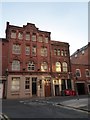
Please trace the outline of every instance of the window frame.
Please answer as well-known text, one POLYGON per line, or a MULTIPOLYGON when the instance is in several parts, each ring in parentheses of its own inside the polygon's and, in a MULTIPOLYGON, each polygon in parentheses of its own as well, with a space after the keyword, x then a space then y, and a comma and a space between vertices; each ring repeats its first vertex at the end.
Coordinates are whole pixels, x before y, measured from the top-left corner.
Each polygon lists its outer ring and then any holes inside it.
POLYGON ((20 89, 20 77, 12 77, 11 86, 11 91, 14 92, 21 90, 20 89), (17 82, 17 83, 14 82, 18 81, 17 82))
POLYGON ((12 71, 20 71, 20 61, 18 60, 13 60, 12 63, 12 71))

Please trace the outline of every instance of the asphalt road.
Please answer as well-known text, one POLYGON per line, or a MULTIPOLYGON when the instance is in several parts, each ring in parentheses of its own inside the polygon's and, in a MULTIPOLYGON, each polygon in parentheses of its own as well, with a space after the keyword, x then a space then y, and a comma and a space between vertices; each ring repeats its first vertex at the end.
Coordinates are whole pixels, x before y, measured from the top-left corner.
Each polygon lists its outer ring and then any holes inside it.
MULTIPOLYGON (((23 100, 3 100, 2 105, 2 109, 3 113, 4 113, 12 119, 13 118, 26 118, 24 119, 29 118, 77 118, 79 120, 80 118, 84 118, 84 120, 86 120, 88 118, 88 114, 85 112, 78 110, 77 110, 70 108, 61 106, 57 106, 56 103, 61 100, 61 101, 66 98, 62 97, 64 98, 60 97, 62 98, 57 97, 57 98, 46 99, 42 100, 44 99, 38 100, 40 99, 31 100, 33 99, 23 100)), ((72 99, 68 97, 67 97, 67 99, 72 99)))

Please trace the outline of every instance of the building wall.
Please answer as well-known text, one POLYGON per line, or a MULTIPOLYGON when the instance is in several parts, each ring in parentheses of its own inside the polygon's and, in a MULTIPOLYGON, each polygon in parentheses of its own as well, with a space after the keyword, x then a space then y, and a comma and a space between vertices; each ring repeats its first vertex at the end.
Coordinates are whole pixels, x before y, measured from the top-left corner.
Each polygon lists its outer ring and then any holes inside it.
POLYGON ((27 25, 23 25, 23 27, 21 27, 10 25, 7 21, 6 34, 6 43, 4 40, 3 49, 3 56, 6 56, 4 57, 3 58, 3 74, 6 75, 6 79, 5 86, 6 92, 5 94, 7 98, 13 98, 11 99, 20 98, 27 98, 35 96, 40 97, 44 97, 61 95, 61 91, 66 88, 63 88, 62 90, 62 83, 63 79, 65 82, 65 86, 68 90, 68 86, 67 83, 70 79, 71 85, 71 89, 73 89, 73 82, 70 77, 69 74, 71 72, 70 59, 69 48, 69 44, 67 43, 57 41, 57 42, 51 40, 50 35, 51 33, 46 31, 42 31, 38 29, 35 25, 36 24, 27 23, 27 25), (61 68, 61 72, 58 72, 57 73, 55 64, 56 62, 60 62, 62 66, 63 61, 67 63, 67 71, 65 72, 63 71, 63 67, 61 68), (20 71, 13 71, 12 68, 12 64, 13 60, 19 60, 20 62, 20 71), (13 53, 13 44, 17 44, 21 46, 21 52, 22 53, 18 54, 13 53), (35 70, 33 71, 28 71, 27 69, 27 65, 29 61, 33 61, 35 64, 35 70), (16 84, 20 84, 19 89, 20 90, 13 90, 15 86, 14 85, 12 89, 13 79, 19 79, 20 81, 21 82, 16 84), (30 88, 27 92, 25 89, 25 82, 26 78, 30 78, 30 84, 29 82, 30 88), (42 71, 41 68, 41 64, 42 62, 46 62, 48 66, 48 68, 46 71, 42 71), (41 49, 42 47, 47 48, 47 56, 41 56, 41 49), (25 47, 28 46, 30 47, 30 54, 28 55, 25 54, 25 47), (55 57, 54 53, 54 49, 60 49, 60 55, 58 56, 56 55, 55 57), (37 55, 33 56, 32 51, 32 47, 35 46, 36 46, 36 54, 37 55), (11 38, 11 32, 14 31, 16 32, 16 38, 11 38), (26 40, 26 38, 25 38, 27 31, 30 35, 30 40, 26 40), (18 38, 19 32, 22 32, 23 36, 22 40, 18 38), (34 33, 36 36, 36 41, 32 41, 31 38, 34 33), (43 42, 38 41, 38 37, 41 36, 43 37, 43 42), (62 50, 66 51, 66 52, 62 57, 61 53, 62 50), (33 82, 32 78, 36 78, 36 80, 35 85, 33 82), (47 37, 48 38, 48 42, 45 42, 45 38, 47 37), (36 93, 34 96, 33 92, 37 92, 36 93), (7 70, 7 73, 4 72, 7 70), (35 90, 34 87, 34 86, 36 86, 35 90), (34 89, 35 91, 32 90, 34 89))
POLYGON ((90 47, 90 44, 89 44, 85 46, 80 49, 79 49, 72 55, 71 56, 71 63, 72 73, 72 77, 74 81, 74 86, 78 93, 81 94, 89 94, 90 92, 90 71, 89 56, 89 51, 88 51, 90 47), (76 76, 76 69, 79 69, 81 73, 81 76, 79 77, 76 76), (85 72, 86 70, 87 68, 89 71, 89 76, 87 77, 85 72), (76 84, 76 83, 79 83, 77 87, 76 84), (83 91, 82 93, 80 90, 80 89, 83 91), (83 82, 84 84, 84 85, 82 84, 83 82), (83 85, 84 87, 81 86, 83 85))

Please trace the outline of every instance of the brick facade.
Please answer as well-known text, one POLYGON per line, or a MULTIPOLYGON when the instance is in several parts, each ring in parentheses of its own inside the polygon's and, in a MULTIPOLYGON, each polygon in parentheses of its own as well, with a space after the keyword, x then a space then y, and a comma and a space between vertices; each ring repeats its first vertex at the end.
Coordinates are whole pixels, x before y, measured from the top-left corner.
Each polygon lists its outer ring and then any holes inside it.
POLYGON ((85 94, 89 94, 90 92, 90 69, 89 58, 89 54, 90 44, 88 43, 89 44, 85 46, 80 49, 79 49, 72 55, 71 56, 71 63, 72 75, 74 83, 74 86, 77 91, 79 95, 85 94), (76 73, 77 68, 80 72, 80 76, 77 76, 76 73), (87 74, 89 75, 86 75, 86 71, 88 71, 87 74))
POLYGON ((28 23, 22 27, 11 25, 7 21, 6 34, 6 40, 3 40, 2 43, 2 75, 5 76, 5 84, 4 91, 5 89, 4 95, 3 97, 15 99, 13 98, 29 98, 35 96, 39 97, 56 96, 61 95, 61 91, 65 89, 74 89, 73 86, 73 82, 70 77, 71 70, 70 61, 69 44, 64 42, 54 41, 50 38, 51 32, 43 31, 39 30, 35 25, 35 24, 28 23))

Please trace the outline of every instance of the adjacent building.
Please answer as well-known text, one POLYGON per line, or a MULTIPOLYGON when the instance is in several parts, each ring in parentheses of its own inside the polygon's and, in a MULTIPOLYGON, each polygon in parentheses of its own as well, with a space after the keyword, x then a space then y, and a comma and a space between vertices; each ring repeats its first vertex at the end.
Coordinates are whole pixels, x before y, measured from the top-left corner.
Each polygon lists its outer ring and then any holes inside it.
POLYGON ((71 56, 71 64, 72 74, 72 78, 74 82, 74 87, 77 92, 79 95, 90 94, 90 52, 89 54, 90 50, 90 43, 87 44, 87 45, 79 49, 73 54, 71 56))
POLYGON ((73 86, 73 81, 72 81, 70 76, 71 70, 70 62, 69 45, 68 43, 56 41, 51 40, 51 32, 43 31, 39 30, 35 25, 36 24, 28 23, 22 27, 11 25, 7 21, 6 34, 6 38, 1 40, 0 42, 2 46, 2 71, 1 80, 3 84, 3 98, 29 98, 34 96, 41 97, 54 96, 61 95, 61 91, 64 89, 74 89, 73 86))

